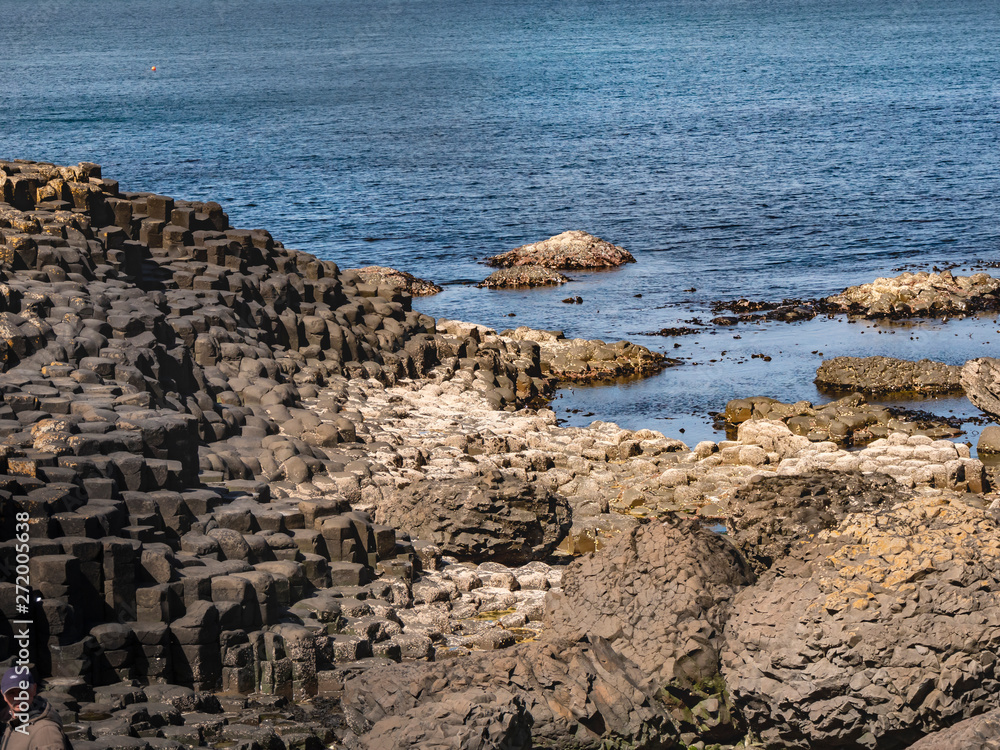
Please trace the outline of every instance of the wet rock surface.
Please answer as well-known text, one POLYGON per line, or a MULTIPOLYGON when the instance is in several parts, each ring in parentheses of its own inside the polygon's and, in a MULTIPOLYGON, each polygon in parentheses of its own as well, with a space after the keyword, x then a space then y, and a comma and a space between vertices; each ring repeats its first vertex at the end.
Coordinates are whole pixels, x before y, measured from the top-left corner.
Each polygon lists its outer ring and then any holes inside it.
POLYGON ((498 289, 519 289, 558 285, 569 282, 569 278, 562 274, 540 266, 530 265, 518 265, 508 268, 503 268, 494 272, 477 286, 481 288, 498 289))
POLYGON ((870 394, 909 393, 926 394, 942 394, 963 391, 960 379, 962 367, 927 360, 911 361, 879 356, 869 357, 839 357, 824 361, 818 369, 815 383, 822 389, 858 391, 870 394))
POLYGON ((727 403, 723 416, 728 430, 749 420, 758 419, 782 420, 793 433, 803 436, 814 442, 832 441, 840 445, 857 446, 866 445, 875 440, 883 439, 895 432, 924 436, 936 439, 954 437, 963 433, 956 423, 928 414, 904 412, 900 410, 867 403, 861 394, 854 393, 829 403, 817 405, 804 401, 789 404, 767 397, 758 397, 735 399, 727 403))
POLYGON ((545 268, 562 270, 611 268, 635 261, 634 257, 626 250, 580 230, 571 230, 542 241, 522 246, 487 259, 486 263, 492 266, 504 268, 519 266, 539 266, 545 268))
POLYGON ((430 296, 441 292, 443 288, 433 282, 416 277, 409 273, 388 267, 376 266, 368 266, 363 268, 347 269, 356 273, 365 284, 369 284, 396 289, 407 292, 413 297, 430 296))

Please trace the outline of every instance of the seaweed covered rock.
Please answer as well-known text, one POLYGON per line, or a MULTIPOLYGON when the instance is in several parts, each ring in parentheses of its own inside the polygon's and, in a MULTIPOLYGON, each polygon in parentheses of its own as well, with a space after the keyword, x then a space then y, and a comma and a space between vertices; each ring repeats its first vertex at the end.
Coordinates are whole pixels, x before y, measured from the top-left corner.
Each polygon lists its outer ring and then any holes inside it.
POLYGON ((734 702, 751 729, 769 747, 834 747, 895 748, 908 746, 923 735, 997 707, 999 684, 995 655, 1000 642, 1000 528, 993 513, 953 492, 927 489, 891 507, 851 513, 837 527, 819 531, 813 540, 798 546, 761 576, 757 584, 736 594, 725 629, 722 672, 734 702))
POLYGON ((519 289, 559 285, 571 281, 565 275, 549 269, 534 265, 519 265, 512 267, 499 269, 478 285, 479 288, 502 289, 519 289))
POLYGON ((960 380, 961 367, 928 360, 912 361, 880 356, 866 357, 837 357, 823 362, 818 369, 815 381, 819 387, 834 390, 860 391, 871 394, 902 393, 935 394, 959 392, 963 389, 960 380))
POLYGON ((486 264, 497 267, 530 266, 540 266, 545 268, 565 270, 572 269, 597 269, 617 267, 627 263, 635 262, 634 258, 627 250, 580 230, 570 230, 542 241, 522 246, 487 259, 486 264))

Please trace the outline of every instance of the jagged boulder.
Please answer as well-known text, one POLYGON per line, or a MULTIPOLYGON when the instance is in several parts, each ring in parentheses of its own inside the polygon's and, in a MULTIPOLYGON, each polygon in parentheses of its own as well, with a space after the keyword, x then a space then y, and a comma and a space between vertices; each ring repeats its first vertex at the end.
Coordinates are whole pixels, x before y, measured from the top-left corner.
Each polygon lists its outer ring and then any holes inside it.
POLYGON ((951 727, 930 734, 910 746, 910 750, 1000 750, 1000 708, 962 721, 951 727))
POLYGON ((754 576, 730 541, 695 522, 672 520, 646 524, 620 534, 604 549, 571 562, 564 574, 562 592, 551 592, 547 599, 546 626, 551 636, 574 644, 594 634, 606 639, 615 649, 661 683, 684 688, 711 682, 718 674, 718 638, 725 623, 729 602, 738 590, 752 582, 754 576))
MULTIPOLYGON (((646 674, 611 648, 607 642, 595 637, 592 642, 569 647, 546 643, 525 644, 503 652, 477 652, 465 658, 444 663, 405 663, 357 673, 346 681, 341 702, 349 727, 371 747, 381 747, 375 735, 380 728, 401 726, 400 716, 444 717, 446 722, 457 713, 452 705, 472 688, 523 701, 531 726, 531 745, 511 743, 510 747, 595 748, 617 746, 648 750, 676 747, 677 731, 646 674)), ((496 711, 512 702, 504 697, 496 711)))
POLYGON ((445 553, 466 560, 484 561, 489 560, 511 565, 523 564, 549 554, 565 536, 571 525, 571 509, 565 498, 509 473, 493 472, 487 475, 442 479, 430 477, 421 478, 394 492, 383 494, 378 501, 375 512, 377 523, 400 528, 436 545, 445 553))
POLYGON ((874 512, 906 499, 910 495, 891 477, 883 474, 819 470, 805 474, 786 476, 762 476, 736 491, 729 507, 730 533, 734 541, 756 572, 761 573, 789 554, 794 547, 810 540, 822 531, 835 528, 851 513, 874 512))
POLYGON ((993 513, 950 491, 925 489, 912 498, 880 510, 851 513, 835 528, 819 531, 814 538, 795 547, 752 586, 736 594, 725 629, 721 669, 733 701, 751 729, 767 747, 830 747, 903 748, 928 733, 998 706, 1000 691, 995 654, 1000 642, 1000 528, 993 513))
POLYGON ((994 417, 1000 417, 1000 360, 988 357, 968 361, 962 369, 960 379, 967 397, 977 408, 994 417))

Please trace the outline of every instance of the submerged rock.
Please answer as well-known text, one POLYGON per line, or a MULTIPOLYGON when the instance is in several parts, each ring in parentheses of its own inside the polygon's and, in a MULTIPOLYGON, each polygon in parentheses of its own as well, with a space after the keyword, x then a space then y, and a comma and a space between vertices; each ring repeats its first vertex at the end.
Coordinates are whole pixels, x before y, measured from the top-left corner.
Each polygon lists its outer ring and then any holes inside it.
POLYGON ((837 357, 823 362, 818 369, 815 381, 820 388, 857 391, 873 394, 899 393, 938 394, 962 391, 960 376, 963 367, 928 360, 912 361, 880 356, 867 357, 837 357))
POLYGON ((553 269, 597 269, 618 267, 626 263, 636 262, 634 257, 626 250, 585 232, 577 230, 571 230, 552 237, 546 240, 522 246, 487 259, 486 264, 497 267, 536 266, 553 269))
POLYGON ((559 285, 571 281, 568 277, 555 271, 534 265, 528 265, 499 269, 478 285, 479 288, 502 289, 517 289, 559 285))

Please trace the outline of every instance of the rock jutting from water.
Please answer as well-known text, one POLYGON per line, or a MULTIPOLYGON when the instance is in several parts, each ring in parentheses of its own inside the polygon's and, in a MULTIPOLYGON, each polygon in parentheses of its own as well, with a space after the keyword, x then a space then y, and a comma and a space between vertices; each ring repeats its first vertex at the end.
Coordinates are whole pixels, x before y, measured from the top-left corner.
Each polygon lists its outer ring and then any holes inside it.
POLYGON ((500 289, 516 289, 533 288, 541 286, 552 286, 566 283, 571 280, 564 275, 553 270, 534 265, 518 265, 499 269, 478 285, 479 288, 500 289))
POLYGON ((416 277, 409 273, 391 268, 379 266, 369 266, 355 269, 347 269, 358 274, 363 283, 392 288, 396 288, 408 293, 413 297, 430 296, 441 292, 443 288, 433 282, 416 277))
POLYGON ((817 405, 804 401, 788 404, 769 397, 757 397, 734 399, 727 403, 723 416, 728 429, 753 419, 781 419, 792 432, 817 442, 830 441, 845 445, 864 445, 878 439, 883 439, 895 432, 939 438, 955 437, 963 433, 960 428, 932 415, 911 415, 886 407, 867 403, 861 394, 852 393, 828 404, 817 405))
POLYGON ((823 300, 829 308, 869 318, 892 317, 941 317, 958 314, 966 314, 982 310, 996 310, 1000 304, 1000 280, 983 273, 966 276, 955 276, 948 270, 938 273, 926 272, 906 273, 890 278, 878 278, 873 282, 847 288, 839 294, 823 300))
POLYGON ((970 276, 955 276, 948 270, 937 273, 922 271, 915 273, 905 272, 896 277, 880 277, 869 283, 850 287, 838 294, 821 299, 805 300, 785 300, 781 302, 753 301, 742 298, 734 301, 718 301, 711 308, 716 312, 727 310, 736 313, 736 317, 715 318, 713 322, 720 325, 767 320, 794 322, 811 319, 818 314, 834 315, 839 314, 871 319, 944 318, 1000 309, 1000 279, 979 272, 970 276))
POLYGON ((488 265, 506 268, 520 266, 540 266, 544 268, 563 270, 582 270, 611 268, 635 262, 634 258, 627 250, 582 231, 570 230, 542 241, 522 246, 489 258, 485 261, 488 265))
POLYGON ((959 378, 963 367, 956 365, 949 365, 929 360, 912 361, 880 356, 867 357, 837 357, 823 362, 818 369, 815 382, 821 389, 859 391, 870 394, 898 394, 913 393, 925 395, 932 395, 961 392, 963 388, 959 378))
MULTIPOLYGON (((28 513, 34 666, 78 750, 157 749, 211 746, 294 750, 323 748, 454 748, 752 746, 857 746, 889 749, 995 707, 996 518, 986 506, 987 474, 965 445, 894 431, 857 452, 795 434, 781 421, 754 418, 739 424, 735 439, 688 446, 655 430, 626 430, 608 422, 562 428, 551 409, 536 407, 557 380, 655 372, 663 356, 632 344, 577 340, 530 329, 500 332, 462 321, 437 321, 411 310, 409 293, 282 246, 265 231, 232 229, 220 205, 123 191, 97 167, 0 161, 0 570, 16 567, 15 514, 28 513), (729 524, 734 542, 703 527, 709 518, 729 524)), ((0 655, 13 648, 16 586, 0 580, 0 655)))

